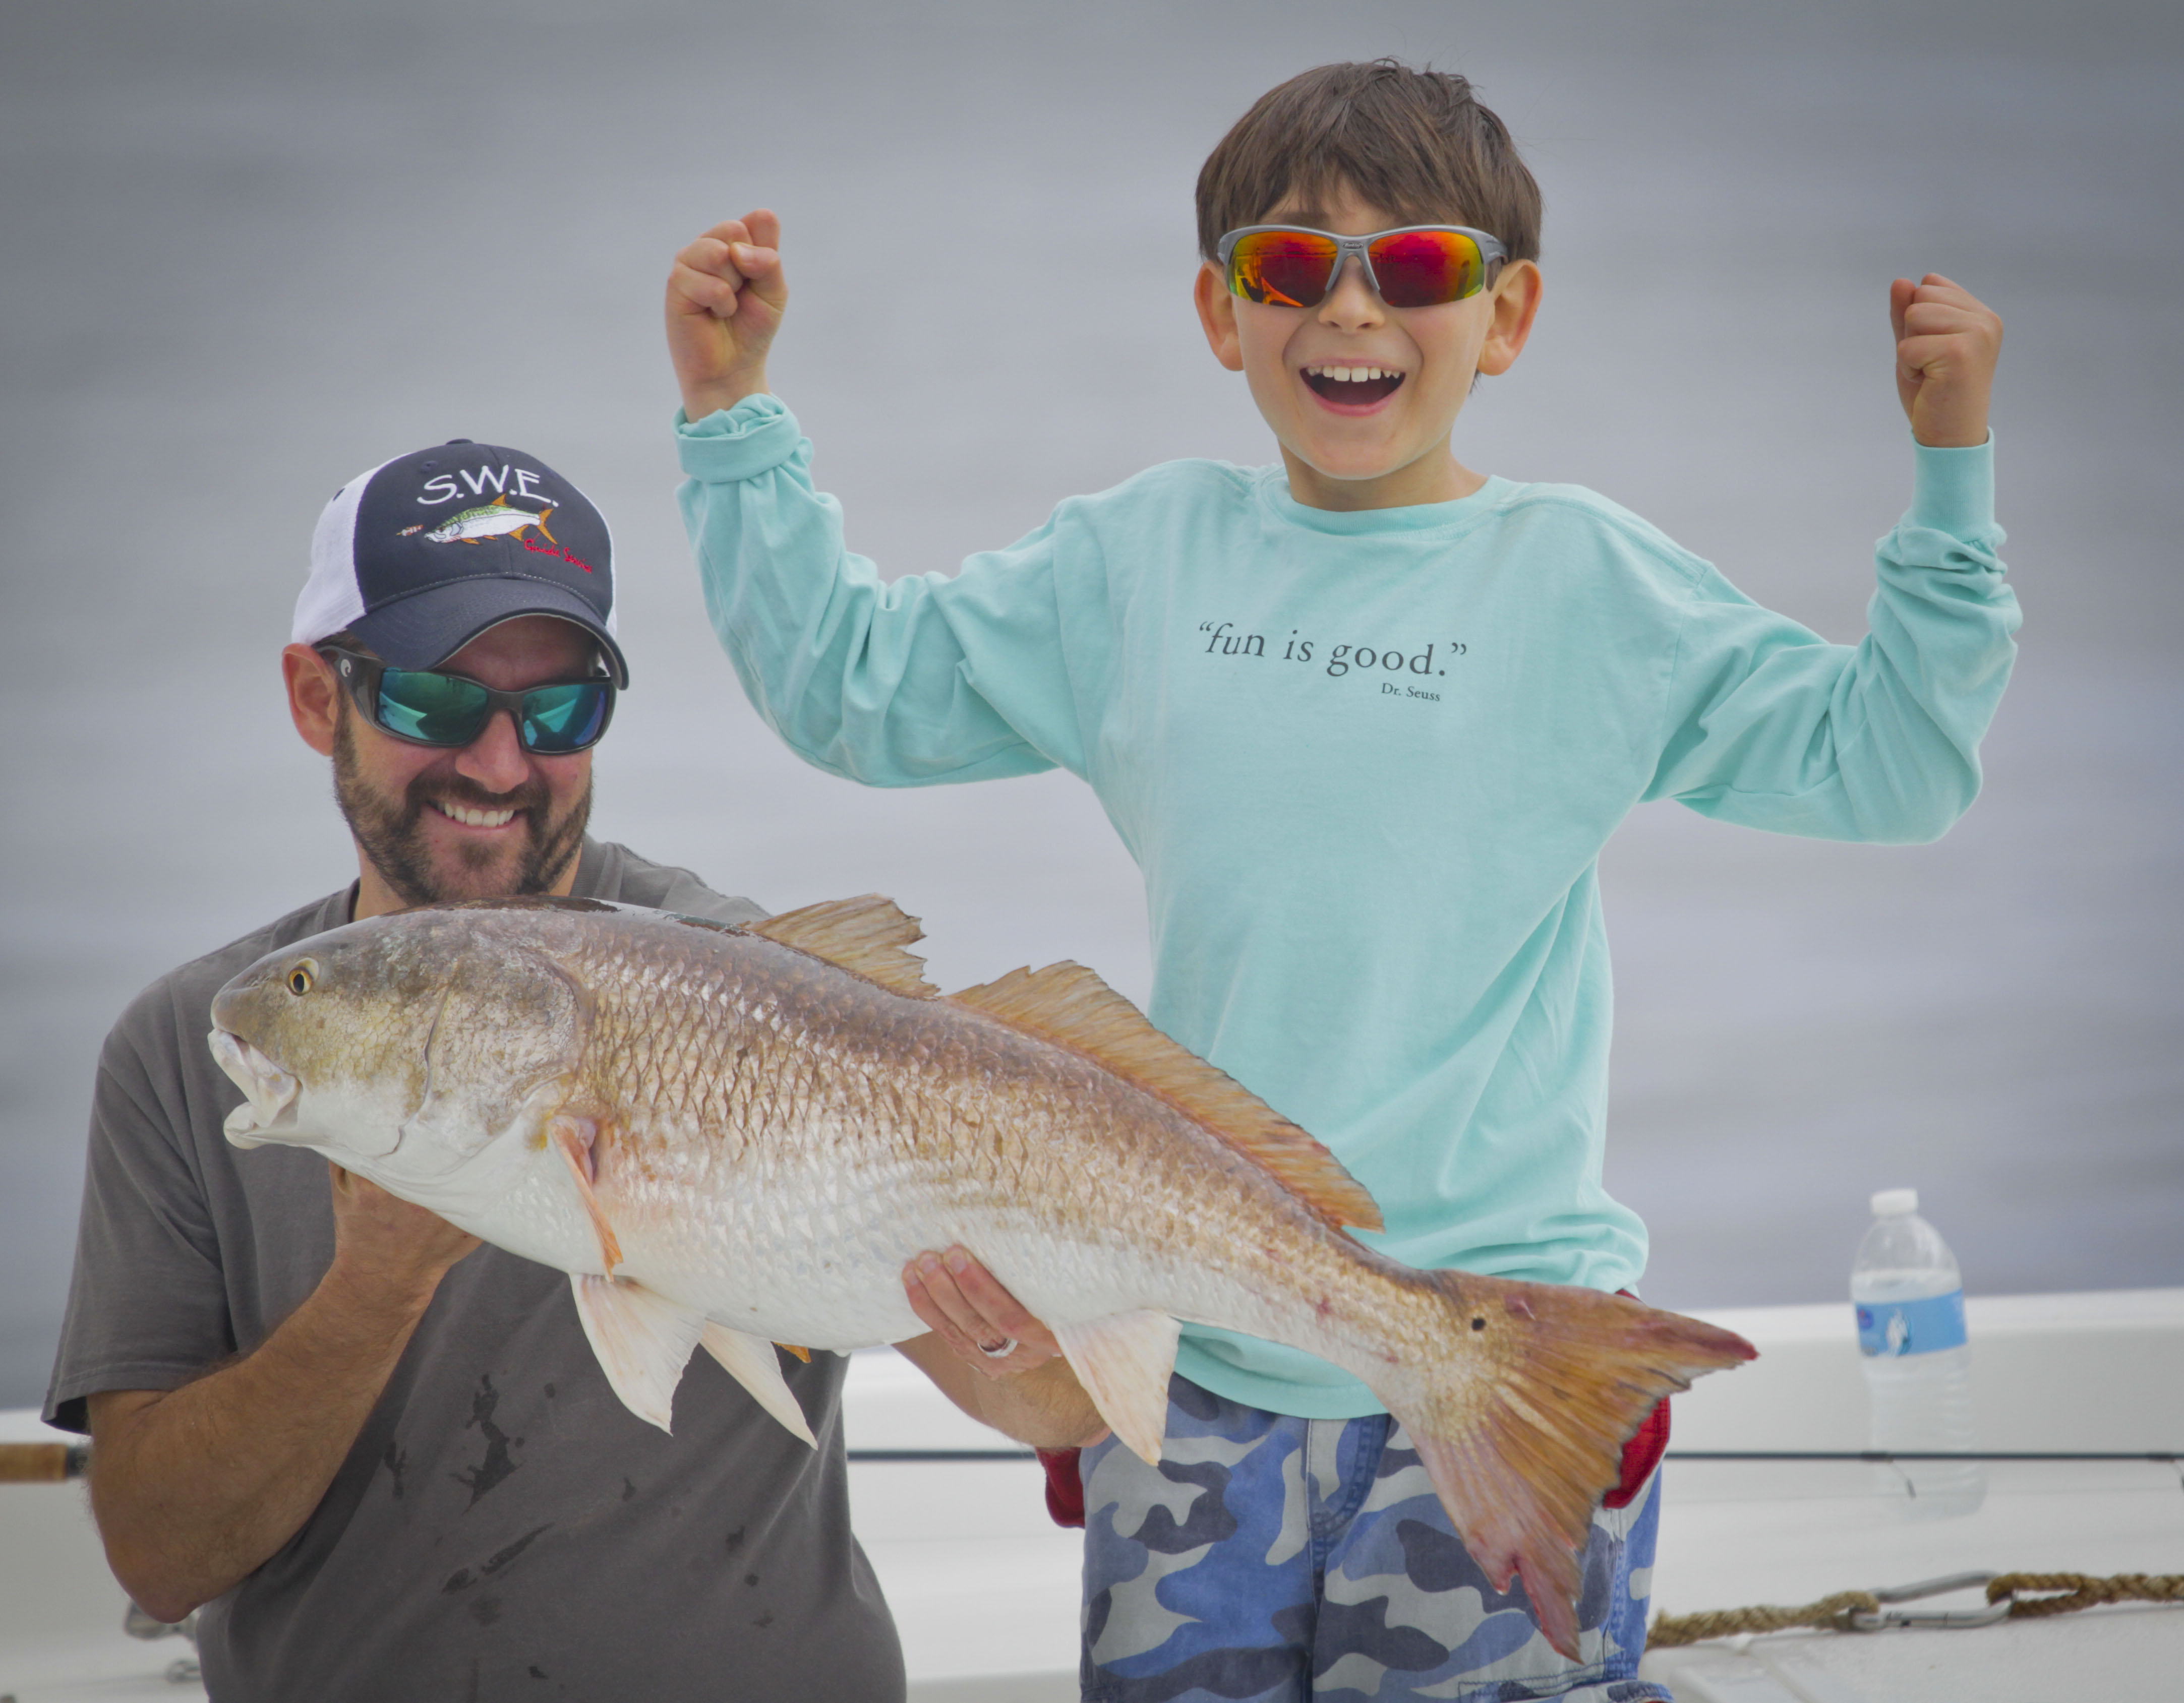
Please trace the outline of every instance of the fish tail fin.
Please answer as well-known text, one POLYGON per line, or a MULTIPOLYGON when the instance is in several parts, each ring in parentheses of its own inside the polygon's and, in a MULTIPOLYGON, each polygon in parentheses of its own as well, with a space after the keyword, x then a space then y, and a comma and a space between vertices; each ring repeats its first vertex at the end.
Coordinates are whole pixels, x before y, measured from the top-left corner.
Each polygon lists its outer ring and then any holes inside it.
POLYGON ((1390 1379, 1381 1396, 1407 1432, 1468 1550, 1500 1591, 1520 1578, 1544 1635, 1563 1656, 1578 1660, 1577 1614, 1581 1561, 1595 1506, 1620 1478, 1622 1449, 1655 1405, 1699 1375, 1756 1357, 1751 1344, 1728 1331, 1599 1291, 1441 1272, 1424 1273, 1437 1341, 1454 1338, 1448 1351, 1390 1379))

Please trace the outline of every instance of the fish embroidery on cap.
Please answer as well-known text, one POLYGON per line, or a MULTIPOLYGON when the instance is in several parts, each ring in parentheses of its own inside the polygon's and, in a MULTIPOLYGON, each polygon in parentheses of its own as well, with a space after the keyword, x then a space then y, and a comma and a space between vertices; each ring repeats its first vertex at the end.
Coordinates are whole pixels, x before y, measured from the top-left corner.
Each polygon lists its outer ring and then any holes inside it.
POLYGON ((492 537, 510 536, 520 539, 524 531, 534 528, 551 543, 559 545, 544 522, 555 511, 550 507, 536 513, 508 504, 504 493, 488 504, 461 511, 427 532, 422 523, 402 529, 396 536, 407 537, 424 531, 426 541, 439 543, 459 542, 475 543, 492 537))

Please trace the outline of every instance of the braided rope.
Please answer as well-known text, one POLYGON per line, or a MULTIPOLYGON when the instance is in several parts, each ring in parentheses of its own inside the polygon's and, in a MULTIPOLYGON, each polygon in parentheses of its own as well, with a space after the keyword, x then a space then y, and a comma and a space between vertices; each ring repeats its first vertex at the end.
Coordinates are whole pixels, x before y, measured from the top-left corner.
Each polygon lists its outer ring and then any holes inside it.
POLYGON ((1766 1606, 1658 1617, 1648 1632, 1647 1648, 1669 1647, 1741 1633, 1763 1633, 1805 1627, 1848 1631, 1850 1614, 1879 1609, 1879 1599, 1868 1591, 1845 1591, 1797 1608, 1766 1606))
MULTIPOLYGON (((2010 1619, 2042 1617, 2120 1601, 2184 1603, 2184 1575, 2122 1574, 2102 1578, 2075 1573, 2019 1573, 1999 1575, 1984 1587, 1989 1603, 2010 1600, 2010 1619)), ((1796 1608, 1766 1606, 1658 1617, 1648 1632, 1647 1648, 1674 1647, 1713 1638, 1807 1628, 1847 1632, 1854 1629, 1850 1617, 1857 1612, 1877 1611, 1883 1606, 1872 1592, 1846 1590, 1796 1608)))
POLYGON ((1989 1603, 2011 1600, 2011 1619, 2038 1617, 2079 1611, 2101 1604, 2124 1601, 2184 1602, 2184 1575, 2125 1574, 2100 1578, 2075 1573, 2013 1573, 1998 1576, 1984 1588, 1989 1603), (2027 1598, 2025 1593, 2044 1594, 2027 1598))

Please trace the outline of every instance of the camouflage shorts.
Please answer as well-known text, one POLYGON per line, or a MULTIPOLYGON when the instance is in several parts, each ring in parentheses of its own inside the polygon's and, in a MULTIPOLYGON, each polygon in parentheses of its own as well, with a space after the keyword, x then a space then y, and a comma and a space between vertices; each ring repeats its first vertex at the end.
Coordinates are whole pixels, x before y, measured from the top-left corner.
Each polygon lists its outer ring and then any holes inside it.
POLYGON ((1157 1469, 1111 1439, 1082 1454, 1087 1520, 1082 1684, 1086 1703, 1204 1703, 1204 1700, 1442 1699, 1481 1703, 1563 1697, 1575 1703, 1669 1703, 1669 1692, 1634 1677, 1642 1648, 1658 1517, 1658 1474, 1624 1508, 1596 1511, 1582 1572, 1580 1662, 1568 1661, 1540 1637, 1520 1583, 1497 1593, 1461 1545, 1404 1431, 1386 1416, 1312 1422, 1230 1403, 1178 1376, 1171 1386, 1168 1437, 1157 1469))

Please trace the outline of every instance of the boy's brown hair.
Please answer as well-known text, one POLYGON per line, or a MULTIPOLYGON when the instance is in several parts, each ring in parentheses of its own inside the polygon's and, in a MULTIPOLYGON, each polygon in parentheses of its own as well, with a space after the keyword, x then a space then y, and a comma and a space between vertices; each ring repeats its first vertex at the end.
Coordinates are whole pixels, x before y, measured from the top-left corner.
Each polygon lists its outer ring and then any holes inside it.
POLYGON ((1513 260, 1537 259, 1542 208, 1538 187, 1498 116, 1478 101, 1466 77, 1382 60, 1328 64, 1302 73, 1263 95, 1217 144, 1201 170, 1196 188, 1198 237, 1202 255, 1211 262, 1226 231, 1261 221, 1287 197, 1326 195, 1346 181, 1365 200, 1406 223, 1462 222, 1498 237, 1513 260))

